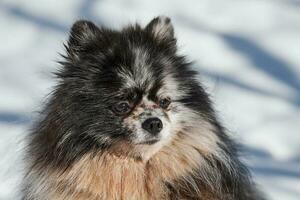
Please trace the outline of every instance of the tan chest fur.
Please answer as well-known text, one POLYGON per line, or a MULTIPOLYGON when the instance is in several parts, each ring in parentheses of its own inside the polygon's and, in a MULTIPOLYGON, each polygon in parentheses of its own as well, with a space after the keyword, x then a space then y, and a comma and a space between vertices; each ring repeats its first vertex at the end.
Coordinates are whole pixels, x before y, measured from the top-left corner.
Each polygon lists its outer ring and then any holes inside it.
POLYGON ((205 141, 206 145, 199 143, 200 135, 195 135, 191 134, 189 137, 185 136, 184 138, 175 137, 169 144, 165 146, 149 160, 147 162, 139 161, 127 158, 122 158, 105 152, 98 155, 87 154, 77 161, 68 169, 64 171, 60 171, 52 169, 45 170, 42 177, 35 183, 36 187, 36 193, 43 194, 43 199, 68 200, 74 199, 83 200, 103 200, 107 199, 116 200, 137 200, 160 199, 168 199, 167 190, 164 183, 173 181, 190 173, 204 162, 203 155, 208 153, 212 150, 215 142, 214 138, 205 141))

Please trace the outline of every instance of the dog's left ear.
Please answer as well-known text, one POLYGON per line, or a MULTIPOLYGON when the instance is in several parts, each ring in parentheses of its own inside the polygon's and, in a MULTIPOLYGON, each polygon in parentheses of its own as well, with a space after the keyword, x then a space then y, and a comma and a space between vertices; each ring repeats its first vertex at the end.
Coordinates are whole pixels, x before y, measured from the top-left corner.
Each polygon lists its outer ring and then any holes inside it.
POLYGON ((174 30, 173 26, 169 17, 163 16, 159 16, 155 18, 145 27, 145 30, 151 32, 156 38, 164 40, 173 39, 174 37, 174 30))

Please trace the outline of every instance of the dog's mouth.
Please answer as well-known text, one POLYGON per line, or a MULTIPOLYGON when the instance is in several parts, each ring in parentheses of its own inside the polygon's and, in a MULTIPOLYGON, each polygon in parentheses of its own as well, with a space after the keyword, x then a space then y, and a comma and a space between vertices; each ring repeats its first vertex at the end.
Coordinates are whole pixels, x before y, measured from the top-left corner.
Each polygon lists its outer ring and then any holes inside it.
POLYGON ((158 139, 150 139, 152 140, 148 140, 141 142, 137 143, 137 145, 151 145, 156 143, 160 140, 158 139))

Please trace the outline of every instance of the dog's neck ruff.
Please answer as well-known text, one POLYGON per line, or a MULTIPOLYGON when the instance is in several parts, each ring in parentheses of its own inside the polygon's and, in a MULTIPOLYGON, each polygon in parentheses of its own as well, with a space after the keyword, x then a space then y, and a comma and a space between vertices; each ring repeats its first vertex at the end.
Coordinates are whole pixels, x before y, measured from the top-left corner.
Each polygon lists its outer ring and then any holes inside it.
POLYGON ((102 152, 98 154, 86 154, 65 171, 60 171, 51 169, 47 170, 44 176, 44 180, 47 179, 47 185, 43 185, 40 189, 47 190, 50 199, 64 200, 73 199, 123 199, 133 200, 150 199, 168 199, 168 191, 166 183, 172 184, 175 181, 187 177, 200 167, 205 164, 205 156, 214 153, 212 148, 214 141, 206 141, 206 143, 212 142, 209 146, 201 144, 202 134, 190 134, 178 133, 169 144, 164 147, 146 162, 123 157, 119 157, 107 152, 102 152))

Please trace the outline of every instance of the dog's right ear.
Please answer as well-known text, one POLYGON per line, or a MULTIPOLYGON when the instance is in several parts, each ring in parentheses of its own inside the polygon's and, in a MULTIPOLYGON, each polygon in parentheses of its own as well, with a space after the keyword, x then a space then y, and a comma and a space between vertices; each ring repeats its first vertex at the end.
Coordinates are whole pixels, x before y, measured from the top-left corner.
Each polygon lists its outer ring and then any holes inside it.
POLYGON ((159 16, 155 18, 145 27, 146 30, 150 32, 158 39, 163 40, 174 39, 174 29, 170 18, 165 16, 159 16))
POLYGON ((80 20, 76 22, 75 22, 72 27, 71 29, 67 47, 67 50, 69 54, 73 59, 78 57, 79 52, 85 47, 96 38, 97 34, 99 34, 100 31, 98 27, 93 23, 89 21, 84 20, 80 20))

